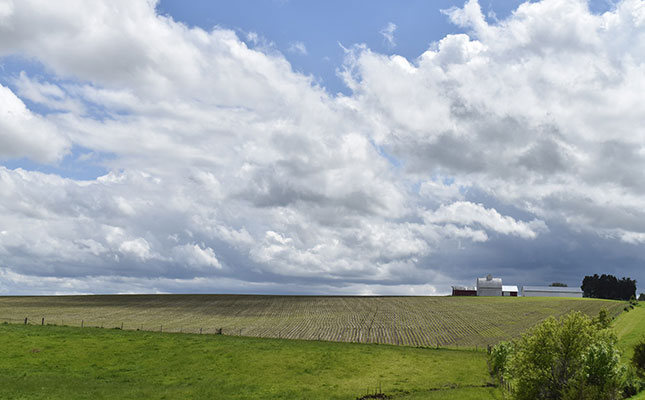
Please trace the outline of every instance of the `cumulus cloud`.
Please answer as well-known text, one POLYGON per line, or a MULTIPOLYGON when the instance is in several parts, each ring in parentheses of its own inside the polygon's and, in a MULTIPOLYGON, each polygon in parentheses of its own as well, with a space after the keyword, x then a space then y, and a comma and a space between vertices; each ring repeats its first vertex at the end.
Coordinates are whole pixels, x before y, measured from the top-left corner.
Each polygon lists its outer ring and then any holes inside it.
POLYGON ((53 163, 61 159, 68 152, 70 144, 64 135, 59 132, 56 125, 50 123, 44 118, 30 111, 19 97, 7 87, 0 85, 0 159, 27 157, 42 163, 53 163))
POLYGON ((475 224, 492 231, 508 235, 513 235, 528 239, 532 239, 536 237, 540 231, 546 231, 547 228, 544 222, 535 219, 527 223, 521 221, 517 221, 509 216, 504 216, 494 209, 487 209, 481 204, 476 204, 469 202, 459 201, 446 206, 442 206, 438 209, 434 211, 425 213, 424 218, 426 222, 431 224, 444 223, 456 224, 468 226, 475 224))
MULTIPOLYGON (((7 294, 32 275, 43 280, 33 291, 67 292, 118 291, 201 291, 347 293, 441 293, 464 272, 480 273, 471 263, 509 265, 530 254, 532 271, 552 271, 550 261, 534 254, 508 251, 526 246, 554 246, 551 237, 576 249, 578 236, 636 247, 630 258, 637 261, 645 232, 644 140, 645 44, 644 2, 625 0, 604 15, 592 15, 583 1, 546 0, 523 4, 506 19, 489 25, 475 0, 444 13, 466 32, 443 37, 414 60, 376 53, 363 45, 349 48, 342 75, 352 94, 332 96, 309 77, 293 71, 287 60, 274 50, 248 47, 235 32, 217 27, 209 31, 184 25, 155 12, 155 2, 110 1, 104 4, 71 0, 55 3, 27 0, 0 7, 0 54, 33 58, 43 64, 51 76, 33 77, 23 73, 11 78, 16 91, 0 86, 0 158, 56 163, 73 145, 114 156, 101 162, 109 172, 96 180, 84 181, 0 166, 0 269, 7 294), (27 108, 23 99, 45 106, 50 112, 41 115, 27 108)), ((380 33, 394 47, 394 23, 380 33)))

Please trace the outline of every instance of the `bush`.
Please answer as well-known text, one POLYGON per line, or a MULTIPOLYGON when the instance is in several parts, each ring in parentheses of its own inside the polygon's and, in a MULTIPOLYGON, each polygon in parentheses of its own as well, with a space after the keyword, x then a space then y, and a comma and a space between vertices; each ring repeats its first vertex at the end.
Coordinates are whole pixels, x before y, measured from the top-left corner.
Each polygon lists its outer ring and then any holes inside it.
POLYGON ((634 367, 638 376, 645 379, 645 336, 634 346, 634 353, 632 359, 632 364, 634 367))
POLYGON ((500 382, 504 379, 507 372, 506 366, 508 365, 508 360, 513 350, 513 346, 512 342, 503 341, 494 346, 489 355, 489 362, 492 375, 500 382))
POLYGON ((641 293, 638 298, 639 301, 645 301, 645 293, 641 293))
POLYGON ((606 320, 600 316, 592 321, 589 317, 578 312, 573 312, 557 320, 552 317, 527 332, 511 346, 503 345, 491 354, 491 366, 506 376, 514 388, 513 398, 530 400, 545 399, 617 399, 624 384, 625 368, 620 365, 618 352, 615 348, 616 338, 609 330, 603 328, 598 320, 606 320), (496 367, 497 360, 505 360, 504 365, 496 367))
POLYGON ((622 390, 623 398, 628 398, 633 396, 645 389, 645 385, 643 381, 640 380, 636 373, 634 368, 629 368, 626 372, 624 379, 623 386, 622 390))

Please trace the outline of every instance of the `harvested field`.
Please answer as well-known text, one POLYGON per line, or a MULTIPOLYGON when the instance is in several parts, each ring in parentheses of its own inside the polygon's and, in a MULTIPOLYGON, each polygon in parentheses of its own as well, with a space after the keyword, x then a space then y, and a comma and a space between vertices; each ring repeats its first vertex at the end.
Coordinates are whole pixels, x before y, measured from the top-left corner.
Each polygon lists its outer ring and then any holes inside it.
POLYGON ((29 324, 41 324, 44 317, 46 324, 147 330, 168 332, 215 333, 221 332, 226 335, 367 343, 376 343, 412 346, 468 347, 483 346, 514 337, 548 316, 560 316, 572 310, 579 310, 593 316, 603 307, 615 316, 625 307, 623 302, 593 299, 473 297, 346 297, 300 296, 212 295, 95 295, 90 296, 13 297, 0 297, 0 322, 22 323, 26 317, 29 324))

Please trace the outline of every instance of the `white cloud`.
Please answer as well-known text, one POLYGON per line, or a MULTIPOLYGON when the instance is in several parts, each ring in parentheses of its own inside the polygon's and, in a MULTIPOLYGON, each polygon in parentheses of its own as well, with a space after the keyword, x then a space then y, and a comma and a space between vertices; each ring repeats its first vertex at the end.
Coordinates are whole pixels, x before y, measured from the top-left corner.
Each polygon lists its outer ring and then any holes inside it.
POLYGON ((136 239, 124 241, 119 245, 119 251, 127 255, 131 255, 137 258, 142 261, 144 261, 151 258, 151 254, 150 247, 148 243, 145 239, 141 238, 136 238, 136 239))
POLYGON ((396 46, 396 42, 394 36, 394 34, 397 28, 397 25, 391 22, 389 22, 384 28, 379 31, 379 32, 383 37, 385 41, 386 44, 390 47, 394 47, 396 46))
POLYGON ((191 266, 202 267, 211 267, 221 269, 222 267, 213 250, 209 247, 203 248, 196 244, 191 245, 187 244, 185 245, 178 246, 173 249, 176 262, 183 262, 191 266))
POLYGON ((307 49, 304 43, 300 41, 294 41, 296 42, 291 42, 288 48, 288 51, 294 53, 302 55, 306 55, 308 54, 307 49))
MULTIPOLYGON (((524 4, 506 19, 489 26, 476 1, 445 13, 469 33, 446 36, 414 60, 374 53, 365 46, 350 47, 343 75, 353 94, 333 96, 294 69, 275 49, 249 48, 235 32, 217 27, 210 31, 185 26, 155 13, 155 2, 43 2, 25 0, 0 9, 0 54, 16 54, 42 62, 50 76, 34 78, 22 73, 14 81, 16 92, 0 85, 0 157, 55 163, 74 145, 114 156, 104 162, 109 174, 86 182, 0 166, 0 252, 7 281, 23 282, 26 276, 40 276, 56 291, 93 291, 100 281, 115 291, 172 291, 183 286, 206 291, 220 288, 284 291, 385 293, 429 290, 441 292, 458 269, 444 250, 458 240, 460 252, 509 240, 535 243, 553 233, 551 224, 640 246, 645 231, 644 126, 645 26, 642 1, 626 0, 604 15, 591 15, 583 1, 548 0, 524 4), (51 109, 45 116, 28 109, 21 98, 51 109), (101 119, 86 110, 100 108, 101 119)), ((394 23, 380 33, 394 47, 394 23)), ((257 35, 247 34, 250 44, 259 41, 257 35)))
POLYGON ((465 225, 475 224, 489 230, 507 235, 513 235, 528 239, 533 239, 540 233, 548 230, 544 222, 539 220, 534 220, 527 223, 522 221, 518 221, 509 216, 504 216, 494 209, 487 209, 481 204, 476 204, 469 202, 459 201, 446 206, 442 205, 439 209, 431 212, 426 212, 423 217, 426 223, 437 224, 443 224, 447 223, 465 225))
POLYGON ((53 163, 61 159, 68 151, 70 144, 66 137, 59 132, 56 126, 50 123, 44 118, 31 112, 20 99, 8 88, 0 85, 0 159, 27 157, 42 163, 53 163))

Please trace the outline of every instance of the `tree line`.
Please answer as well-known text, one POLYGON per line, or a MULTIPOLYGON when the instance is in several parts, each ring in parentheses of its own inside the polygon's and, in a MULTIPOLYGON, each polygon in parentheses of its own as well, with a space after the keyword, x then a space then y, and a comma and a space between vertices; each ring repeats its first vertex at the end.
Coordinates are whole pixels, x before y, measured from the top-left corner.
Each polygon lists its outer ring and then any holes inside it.
POLYGON ((603 274, 601 275, 595 274, 592 276, 585 276, 582 283, 583 296, 585 297, 606 299, 625 300, 629 300, 636 297, 636 280, 624 277, 620 280, 612 275, 603 274))

